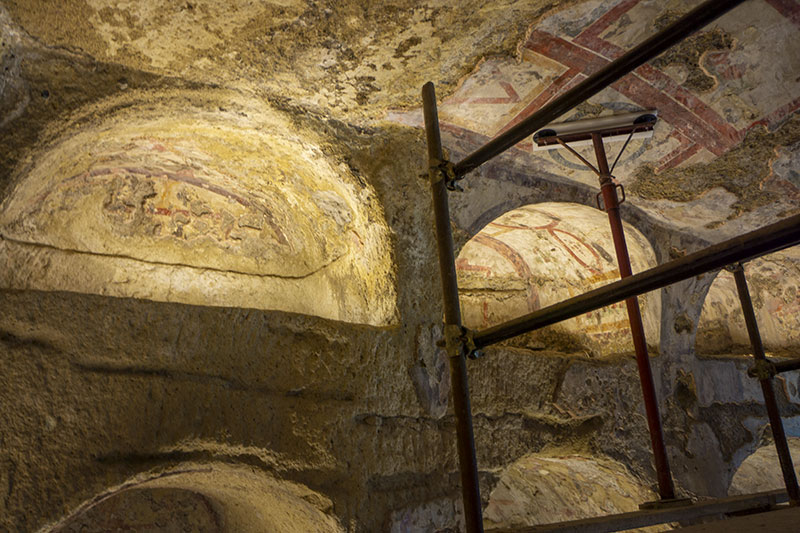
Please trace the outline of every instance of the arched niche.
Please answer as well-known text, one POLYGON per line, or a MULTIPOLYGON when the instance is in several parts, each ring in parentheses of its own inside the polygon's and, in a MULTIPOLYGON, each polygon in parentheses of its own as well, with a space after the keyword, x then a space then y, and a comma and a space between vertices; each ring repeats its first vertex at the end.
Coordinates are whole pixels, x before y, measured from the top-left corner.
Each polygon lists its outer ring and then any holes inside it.
MULTIPOLYGON (((507 467, 502 473, 498 482, 490 494, 488 505, 484 514, 484 524, 486 528, 516 528, 635 511, 639 510, 639 504, 655 499, 656 495, 640 480, 635 477, 621 464, 607 458, 576 455, 550 456, 534 454, 523 457, 507 467)), ((654 531, 672 529, 665 526, 655 527, 654 531)))
MULTIPOLYGON (((744 264, 744 268, 759 330, 765 349, 777 355, 792 355, 800 345, 800 252, 791 249, 754 260, 744 264)), ((733 274, 723 269, 717 274, 704 300, 696 337, 696 352, 700 355, 751 355, 751 347, 733 274)))
POLYGON ((88 111, 53 142, 32 157, 32 163, 18 172, 14 189, 0 207, 0 285, 7 288, 62 290, 204 305, 281 310, 352 322, 382 325, 395 321, 396 301, 389 230, 373 188, 325 148, 333 142, 284 113, 228 92, 215 98, 191 94, 165 95, 154 103, 108 104, 113 110, 88 111))
MULTIPOLYGON (((479 329, 495 325, 620 279, 607 215, 603 212, 580 204, 551 202, 525 206, 509 211, 488 224, 463 247, 456 262, 464 323, 470 328, 479 329)), ((583 352, 593 357, 605 357, 633 351, 625 304, 621 302, 549 327, 524 337, 521 342, 532 348, 572 352, 583 352)), ((632 226, 624 224, 633 272, 641 272, 656 265, 655 253, 646 238, 632 226)), ((660 332, 660 293, 656 291, 639 297, 648 344, 658 347, 660 332)))
MULTIPOLYGON (((745 458, 734 474, 728 492, 729 496, 758 493, 785 488, 781 467, 774 442, 762 445, 745 458)), ((797 459, 800 455, 800 438, 788 438, 789 451, 793 459, 796 473, 800 477, 800 466, 797 459)))
POLYGON ((335 518, 326 512, 330 510, 330 500, 296 483, 277 480, 248 468, 219 464, 192 464, 159 474, 143 475, 110 490, 85 503, 61 521, 43 530, 52 533, 100 533, 108 531, 201 531, 220 533, 304 532, 339 533, 345 531, 335 518))

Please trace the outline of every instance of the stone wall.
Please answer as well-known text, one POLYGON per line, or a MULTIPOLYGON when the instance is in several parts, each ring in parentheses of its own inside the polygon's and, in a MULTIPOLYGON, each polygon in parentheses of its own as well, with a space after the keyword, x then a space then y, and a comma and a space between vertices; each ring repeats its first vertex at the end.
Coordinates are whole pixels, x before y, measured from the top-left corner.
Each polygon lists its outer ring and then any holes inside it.
MULTIPOLYGON (((417 173, 424 148, 417 133, 391 126, 362 137, 352 132, 338 150, 348 149, 354 172, 370 183, 383 206, 394 249, 398 320, 391 326, 362 325, 289 312, 192 305, 69 292, 5 289, 1 302, 3 443, 3 527, 30 531, 60 519, 86 502, 137 476, 153 477, 188 464, 220 463, 243 466, 277 480, 301 486, 332 501, 321 509, 348 531, 377 531, 414 523, 421 531, 458 522, 458 472, 445 357, 434 345, 440 334, 440 306, 427 183, 417 173), (451 512, 447 520, 430 518, 451 512)), ((480 476, 485 503, 507 467, 529 453, 581 454, 618 461, 651 488, 654 479, 636 369, 629 352, 603 361, 547 349, 533 350, 509 345, 488 349, 485 358, 469 363, 480 476)), ((757 385, 745 377, 746 362, 735 359, 700 359, 692 351, 696 320, 703 301, 689 298, 697 289, 684 283, 661 295, 666 317, 688 316, 662 326, 660 351, 653 361, 673 471, 682 489, 702 495, 723 495, 737 465, 756 446, 765 422, 757 385)), ((670 243, 692 241, 666 229, 639 225, 650 234, 657 256, 670 243)), ((789 377, 779 389, 788 415, 798 416, 796 390, 789 377)), ((327 131, 342 133, 342 125, 330 124, 327 131)), ((641 219, 627 212, 625 217, 636 226, 641 219)), ((475 192, 453 197, 457 205, 475 192)), ((462 243, 470 232, 455 229, 462 243)))
MULTIPOLYGON (((3 0, 0 4, 0 501, 0 529, 14 531, 160 523, 240 532, 265 527, 252 495, 267 495, 307 529, 359 531, 452 531, 463 524, 447 360, 441 349, 441 303, 418 90, 429 79, 439 89, 444 145, 457 161, 687 10, 691 2, 640 0, 450 2, 273 1, 267 2, 48 0, 3 0)), ((752 0, 564 117, 591 117, 656 106, 660 117, 651 140, 633 141, 614 172, 629 194, 620 211, 639 250, 636 270, 662 263, 797 212, 800 87, 797 75, 797 12, 786 1, 752 0)), ((571 338, 562 331, 533 343, 508 343, 486 349, 485 358, 468 362, 481 488, 485 508, 522 463, 570 457, 560 475, 589 472, 584 463, 606 466, 636 486, 616 508, 633 506, 653 488, 654 475, 635 362, 621 335, 608 350, 599 339, 571 338)), ((741 347, 708 350, 708 319, 722 327, 733 342, 740 333, 724 276, 709 272, 646 296, 651 356, 672 469, 681 494, 724 496, 739 465, 768 437, 764 407, 741 347)), ((553 202, 595 207, 596 177, 560 152, 534 152, 528 139, 461 181, 466 191, 449 195, 457 251, 466 259, 481 229, 525 206, 553 202)), ((753 263, 752 289, 769 342, 789 349, 795 341, 796 268, 781 261, 762 271, 753 263)), ((776 386, 789 435, 800 435, 800 382, 789 373, 776 386)), ((580 254, 613 255, 604 239, 583 235, 564 248, 580 254)), ((509 277, 523 304, 495 315, 498 320, 531 308, 533 292, 509 277)), ((467 309, 480 280, 463 278, 467 309)), ((543 265, 529 250, 519 250, 532 271, 543 265)), ((620 319, 601 313, 590 318, 601 328, 620 319)), ((285 524, 285 515, 264 512, 266 522, 285 524)), ((613 264, 592 267, 611 278, 613 264)))

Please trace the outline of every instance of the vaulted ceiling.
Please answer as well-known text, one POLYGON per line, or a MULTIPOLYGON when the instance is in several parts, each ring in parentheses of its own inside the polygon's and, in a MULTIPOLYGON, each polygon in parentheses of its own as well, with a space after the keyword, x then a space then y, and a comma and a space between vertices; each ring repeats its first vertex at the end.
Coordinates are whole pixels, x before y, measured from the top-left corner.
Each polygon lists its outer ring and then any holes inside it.
MULTIPOLYGON (((95 0, 4 0, 0 6, 2 33, 2 137, 5 150, 1 180, 4 189, 12 179, 12 170, 33 144, 46 138, 47 126, 85 104, 144 88, 155 101, 162 90, 186 87, 228 89, 361 125, 374 125, 389 121, 419 126, 419 88, 428 79, 438 84, 443 128, 479 142, 509 127, 698 3, 686 0, 496 1, 476 4, 460 0, 445 2, 327 2, 290 0, 217 2, 198 0, 159 2, 95 0)), ((800 127, 795 113, 800 106, 800 48, 792 45, 800 30, 800 7, 792 0, 750 0, 676 47, 577 108, 565 118, 581 118, 643 108, 658 108, 660 120, 652 140, 634 143, 622 157, 615 173, 637 205, 667 222, 692 229, 713 240, 721 227, 727 236, 795 211, 800 192, 797 167, 800 127)), ((547 171, 593 185, 594 176, 561 152, 536 153, 534 171, 547 171)), ((531 152, 529 140, 518 145, 518 153, 531 152)))
MULTIPOLYGON (((449 385, 443 352, 436 350, 441 315, 423 137, 420 89, 427 80, 436 83, 444 143, 455 159, 514 124, 687 11, 701 0, 48 0, 0 0, 0 289, 4 290, 3 329, 21 344, 6 373, 9 441, 20 459, 11 509, 30 524, 56 519, 77 503, 142 468, 142 457, 174 457, 209 449, 271 465, 325 487, 342 517, 357 517, 372 531, 393 511, 445 493, 451 482, 441 469, 456 465, 448 423, 420 422, 421 411, 438 420, 447 412, 449 385), (72 291, 134 298, 126 300, 37 291, 72 291), (164 380, 163 398, 154 400, 149 379, 164 380), (50 490, 42 479, 71 480, 50 490), (117 469, 116 457, 134 457, 117 469), (38 360, 27 351, 48 349, 38 360), (144 299, 196 305, 163 305, 144 299)), ((748 0, 716 22, 561 117, 573 120, 655 107, 659 118, 652 138, 632 141, 613 172, 627 192, 623 211, 637 271, 798 212, 800 203, 800 4, 795 0, 748 0)), ((535 151, 529 139, 462 181, 466 192, 451 195, 451 215, 460 258, 465 317, 480 326, 605 282, 615 276, 601 214, 593 209, 597 179, 563 151, 535 151), (524 285, 558 276, 569 278, 557 296, 524 285)), ((512 367, 546 386, 509 386, 508 358, 488 362, 478 380, 476 403, 492 415, 479 418, 478 436, 512 435, 503 446, 480 446, 482 467, 499 470, 529 450, 535 432, 571 432, 603 420, 607 448, 648 469, 651 459, 624 439, 646 437, 643 425, 628 435, 617 430, 633 403, 617 404, 615 384, 628 375, 621 398, 633 398, 637 386, 631 366, 592 366, 531 357, 512 367), (528 418, 521 405, 577 407, 578 418, 528 418)), ((733 363, 713 367, 691 357, 696 323, 711 276, 646 299, 648 327, 669 356, 695 373, 663 374, 664 390, 702 390, 698 410, 721 406, 720 427, 729 432, 728 389, 701 385, 744 373, 733 363)), ((753 268, 751 279, 770 349, 795 347, 800 255, 789 250, 753 268)), ((734 303, 730 280, 723 275, 711 290, 703 320, 706 345, 738 344, 742 327, 728 318, 734 303)), ((164 484, 149 483, 109 498, 98 512, 131 502, 145 506, 166 487, 181 506, 194 507, 214 499, 204 492, 185 493, 202 475, 164 484)), ((683 434, 693 473, 724 469, 701 452, 720 440, 706 427, 683 434)), ((599 321, 625 326, 619 308, 593 315, 598 342, 615 341, 599 321)), ((692 488, 721 492, 726 482, 698 475, 692 488)), ((743 437, 729 445, 731 457, 751 441, 743 437)), ((612 142, 607 151, 614 158, 622 145, 612 142)), ((240 472, 222 472, 237 484, 240 472)))

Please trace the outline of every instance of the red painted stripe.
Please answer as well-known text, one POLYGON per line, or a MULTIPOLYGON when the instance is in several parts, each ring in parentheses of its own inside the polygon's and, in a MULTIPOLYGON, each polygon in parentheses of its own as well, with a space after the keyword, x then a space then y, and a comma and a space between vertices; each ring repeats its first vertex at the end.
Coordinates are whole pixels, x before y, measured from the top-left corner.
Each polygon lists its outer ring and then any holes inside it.
POLYGON ((692 144, 686 149, 669 160, 663 165, 659 167, 658 171, 676 167, 697 153, 702 148, 696 144, 692 144))
MULTIPOLYGON (((660 116, 692 141, 701 145, 716 155, 720 155, 735 144, 729 136, 720 136, 720 132, 706 121, 701 119, 689 109, 666 93, 657 89, 636 75, 629 75, 612 84, 613 88, 643 107, 654 107, 658 109, 660 116)), ((552 35, 539 31, 533 31, 527 46, 532 50, 585 73, 595 72, 606 65, 609 61, 581 47, 552 35)))
POLYGON ((479 233, 473 237, 473 241, 492 249, 508 261, 520 279, 527 280, 531 278, 532 274, 528 264, 520 254, 513 248, 504 242, 483 233, 479 233))
POLYGON ((657 87, 690 110, 700 119, 711 126, 717 131, 729 148, 739 143, 741 139, 740 133, 712 108, 688 90, 681 86, 670 77, 648 64, 645 64, 636 71, 638 75, 657 87))
POLYGON ((753 127, 761 125, 770 128, 774 127, 778 122, 790 114, 800 109, 800 97, 776 109, 767 115, 756 121, 740 131, 741 136, 742 136, 753 127))
POLYGON ((466 100, 467 103, 476 104, 505 104, 519 102, 519 96, 510 83, 505 81, 498 81, 499 85, 503 88, 507 95, 506 97, 481 97, 466 100))
POLYGON ((766 2, 779 12, 782 15, 796 25, 800 26, 800 4, 793 0, 766 0, 766 2))
MULTIPOLYGON (((647 63, 635 70, 637 75, 684 106, 699 118, 712 126, 725 141, 728 149, 741 141, 741 136, 739 132, 703 101, 662 72, 647 63)), ((625 50, 618 46, 598 38, 586 39, 584 45, 609 59, 615 59, 624 54, 625 50)))
POLYGON ((539 308, 538 294, 535 289, 530 283, 532 274, 529 266, 519 252, 504 242, 483 233, 479 233, 474 236, 472 240, 485 246, 492 249, 506 259, 510 263, 521 280, 525 281, 528 285, 527 292, 527 304, 529 312, 539 308))
POLYGON ((475 265, 471 263, 465 258, 456 258, 455 264, 457 271, 482 272, 487 278, 494 272, 487 266, 479 265, 475 265))
MULTIPOLYGON (((485 135, 451 123, 445 122, 440 122, 440 129, 454 135, 454 136, 467 142, 473 146, 480 146, 486 143, 491 138, 485 135)), ((532 151, 532 141, 530 137, 525 140, 515 145, 511 150, 517 149, 525 151, 532 151)))
POLYGON ((503 133, 510 128, 529 116, 544 105, 554 97, 564 90, 567 84, 574 79, 578 72, 576 69, 570 68, 553 81, 549 86, 538 95, 501 129, 498 133, 498 135, 503 133))
POLYGON ((671 98, 666 94, 655 89, 635 75, 630 75, 614 83, 612 87, 643 107, 652 107, 658 109, 660 117, 670 124, 693 142, 699 144, 718 156, 724 153, 736 144, 723 137, 709 124, 701 120, 682 105, 671 98))
POLYGON ((680 144, 670 152, 661 158, 659 161, 658 172, 666 168, 669 161, 673 159, 681 153, 684 152, 691 143, 687 138, 680 134, 677 130, 673 130, 669 137, 677 139, 680 144))

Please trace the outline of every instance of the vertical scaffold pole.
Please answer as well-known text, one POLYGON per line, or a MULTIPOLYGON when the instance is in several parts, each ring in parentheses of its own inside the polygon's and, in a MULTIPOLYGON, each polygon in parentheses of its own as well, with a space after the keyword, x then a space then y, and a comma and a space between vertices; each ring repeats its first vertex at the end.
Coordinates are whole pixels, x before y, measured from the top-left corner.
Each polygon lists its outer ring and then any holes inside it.
POLYGON ((445 175, 442 168, 444 163, 434 85, 430 81, 423 86, 422 92, 428 153, 429 174, 431 183, 440 272, 442 285, 446 343, 450 364, 451 386, 457 433, 457 442, 466 528, 468 533, 483 533, 481 503, 466 366, 466 355, 464 345, 458 342, 456 337, 448 333, 454 329, 460 330, 462 326, 455 264, 454 249, 450 221, 445 175))
MULTIPOLYGON (((768 416, 786 488, 791 504, 795 506, 800 505, 800 492, 779 410, 776 399, 771 376, 767 374, 759 377, 768 416)), ((746 278, 742 264, 738 263, 729 268, 733 273, 755 361, 757 367, 759 362, 767 362, 751 299, 746 278)))
MULTIPOLYGON (((656 470, 660 496, 662 500, 675 499, 675 493, 666 451, 652 372, 649 359, 642 320, 637 298, 633 297, 625 300, 635 352, 656 470)), ((621 218, 619 210, 619 201, 616 190, 610 171, 602 137, 600 133, 592 133, 592 139, 597 161, 604 207, 608 215, 621 278, 632 276, 632 271, 621 218)))

